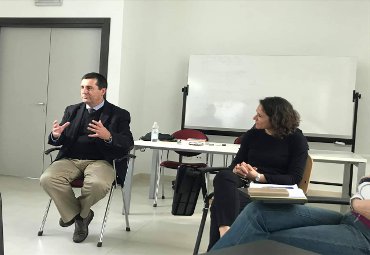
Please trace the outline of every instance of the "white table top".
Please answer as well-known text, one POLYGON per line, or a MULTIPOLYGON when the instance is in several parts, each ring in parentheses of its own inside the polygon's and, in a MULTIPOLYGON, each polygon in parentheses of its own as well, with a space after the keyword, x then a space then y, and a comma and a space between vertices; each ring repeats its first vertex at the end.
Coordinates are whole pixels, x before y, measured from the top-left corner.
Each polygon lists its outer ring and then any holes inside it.
POLYGON ((229 154, 233 155, 236 154, 240 146, 239 144, 216 143, 210 142, 206 142, 200 143, 203 145, 190 145, 191 141, 182 140, 181 143, 173 142, 160 141, 156 142, 138 140, 134 142, 136 148, 149 148, 153 149, 174 150, 181 151, 198 152, 202 153, 225 154, 229 154))
MULTIPOLYGON (((156 149, 171 150, 184 151, 205 153, 220 154, 225 154, 234 155, 238 152, 240 145, 238 144, 223 143, 205 142, 200 145, 191 145, 188 143, 192 141, 181 140, 181 143, 173 142, 161 141, 155 142, 139 140, 134 141, 135 149, 146 148, 156 149)), ((361 163, 365 163, 368 161, 359 155, 352 152, 346 151, 315 150, 309 150, 309 154, 314 161, 325 162, 338 162, 361 163)))
POLYGON ((341 151, 321 150, 315 150, 311 149, 310 151, 309 149, 309 154, 314 161, 319 161, 323 162, 330 161, 330 162, 335 161, 341 162, 360 163, 367 163, 367 159, 366 159, 359 155, 355 153, 348 151, 341 151))

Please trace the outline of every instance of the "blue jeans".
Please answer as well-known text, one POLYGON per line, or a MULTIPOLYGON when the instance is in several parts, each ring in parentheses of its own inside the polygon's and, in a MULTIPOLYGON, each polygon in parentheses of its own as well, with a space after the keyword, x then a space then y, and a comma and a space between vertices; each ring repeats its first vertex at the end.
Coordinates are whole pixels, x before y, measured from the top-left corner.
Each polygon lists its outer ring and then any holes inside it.
POLYGON ((212 250, 215 250, 239 244, 252 242, 257 240, 270 239, 322 254, 346 254, 370 254, 370 229, 357 219, 350 213, 343 215, 337 212, 303 205, 289 204, 268 204, 260 202, 253 202, 246 206, 233 224, 228 232, 213 246, 212 250))

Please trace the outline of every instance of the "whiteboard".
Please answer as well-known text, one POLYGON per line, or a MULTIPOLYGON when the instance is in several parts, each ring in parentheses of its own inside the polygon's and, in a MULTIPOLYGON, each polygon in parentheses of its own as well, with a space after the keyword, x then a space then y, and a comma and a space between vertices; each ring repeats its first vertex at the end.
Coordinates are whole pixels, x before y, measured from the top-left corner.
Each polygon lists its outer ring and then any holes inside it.
POLYGON ((254 123, 253 118, 260 99, 270 96, 279 96, 287 99, 299 113, 301 117, 300 127, 305 135, 324 137, 352 138, 353 110, 353 90, 355 90, 356 74, 356 59, 352 57, 304 56, 259 56, 237 55, 191 55, 189 61, 188 81, 189 89, 187 99, 184 127, 208 130, 233 131, 243 131, 250 128, 254 123))

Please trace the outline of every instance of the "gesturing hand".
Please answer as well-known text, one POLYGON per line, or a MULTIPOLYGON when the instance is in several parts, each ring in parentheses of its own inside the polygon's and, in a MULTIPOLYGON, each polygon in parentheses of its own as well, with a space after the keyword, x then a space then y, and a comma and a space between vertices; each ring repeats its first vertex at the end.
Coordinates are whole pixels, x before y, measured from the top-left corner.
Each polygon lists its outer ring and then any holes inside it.
POLYGON ((104 140, 108 140, 110 138, 111 134, 104 126, 100 120, 98 121, 92 120, 91 124, 90 122, 87 128, 88 130, 94 133, 94 134, 87 135, 90 137, 96 137, 100 138, 104 140))
POLYGON ((59 125, 58 121, 56 120, 53 122, 52 135, 55 139, 58 139, 64 130, 64 129, 70 125, 70 122, 67 122, 62 125, 59 125))

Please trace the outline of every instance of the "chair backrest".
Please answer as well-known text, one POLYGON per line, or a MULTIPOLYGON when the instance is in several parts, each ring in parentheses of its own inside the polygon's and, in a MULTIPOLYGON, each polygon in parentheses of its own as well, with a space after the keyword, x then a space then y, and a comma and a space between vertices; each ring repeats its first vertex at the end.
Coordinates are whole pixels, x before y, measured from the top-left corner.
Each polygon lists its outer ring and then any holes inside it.
POLYGON ((116 172, 116 183, 122 187, 123 187, 126 179, 129 165, 131 160, 135 158, 136 158, 136 156, 127 152, 129 153, 120 158, 114 159, 113 164, 114 168, 116 172))
MULTIPOLYGON (((175 132, 171 135, 177 139, 185 140, 190 139, 203 139, 207 141, 209 140, 207 136, 202 132, 198 130, 190 129, 183 129, 175 132)), ((189 157, 191 157, 199 155, 200 153, 189 152, 179 151, 174 151, 178 154, 182 156, 189 157)))
POLYGON ((303 191, 306 194, 308 190, 308 186, 310 181, 310 177, 311 175, 313 162, 312 158, 308 155, 305 168, 304 171, 302 179, 298 185, 303 191))
POLYGON ((0 246, 0 255, 4 255, 4 245, 3 232, 3 228, 2 211, 2 203, 1 192, 0 194, 0 243, 1 241, 0 246))
POLYGON ((208 137, 202 132, 198 130, 190 129, 181 129, 183 130, 178 130, 171 135, 177 139, 181 139, 185 140, 190 138, 197 139, 203 139, 207 141, 208 141, 208 137))
POLYGON ((241 144, 243 136, 244 135, 242 135, 238 137, 234 140, 234 144, 241 144))

